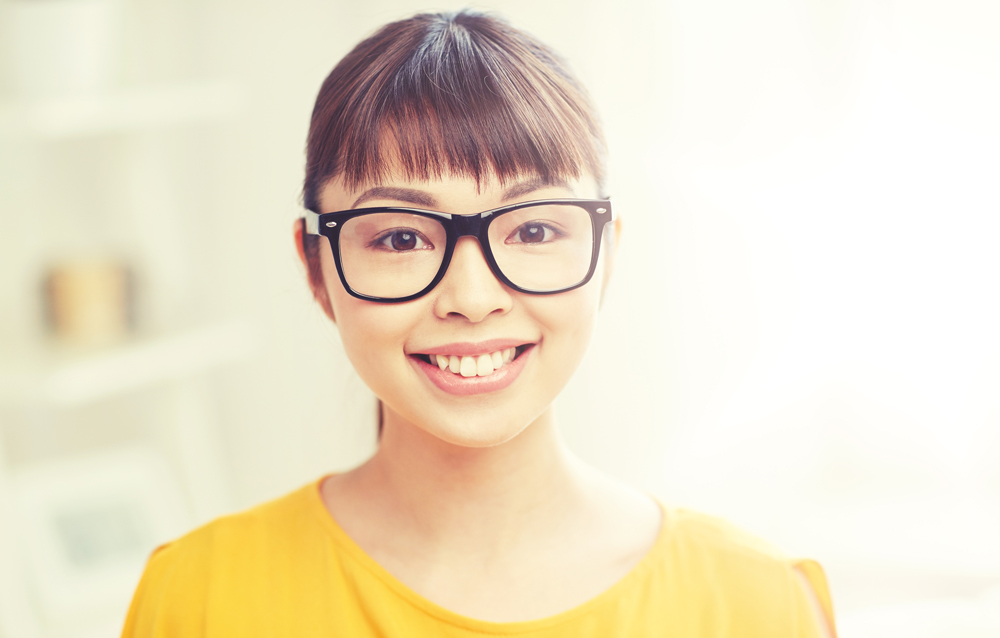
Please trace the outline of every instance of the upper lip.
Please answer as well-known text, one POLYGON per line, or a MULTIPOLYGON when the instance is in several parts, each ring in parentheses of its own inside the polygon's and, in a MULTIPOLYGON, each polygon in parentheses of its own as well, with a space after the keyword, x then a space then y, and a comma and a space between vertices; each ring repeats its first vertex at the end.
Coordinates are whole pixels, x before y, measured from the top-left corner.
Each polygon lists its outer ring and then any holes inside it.
POLYGON ((478 342, 458 342, 415 350, 408 354, 428 354, 466 356, 476 356, 513 348, 533 342, 532 340, 506 339, 496 339, 478 342))

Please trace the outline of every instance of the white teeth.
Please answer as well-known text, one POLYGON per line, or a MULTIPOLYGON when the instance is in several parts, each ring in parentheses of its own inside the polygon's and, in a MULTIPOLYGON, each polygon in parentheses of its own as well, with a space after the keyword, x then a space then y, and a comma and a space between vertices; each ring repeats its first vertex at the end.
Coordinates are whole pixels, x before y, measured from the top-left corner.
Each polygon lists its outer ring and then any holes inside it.
POLYGON ((479 356, 476 360, 477 376, 486 376, 494 372, 494 368, 491 355, 485 354, 479 356))
POLYGON ((466 356, 462 356, 461 361, 460 374, 464 377, 470 377, 477 376, 477 372, 478 366, 475 358, 466 356))
POLYGON ((443 371, 447 369, 454 374, 459 374, 464 377, 487 376, 491 374, 513 360, 516 355, 516 348, 508 348, 490 353, 474 356, 466 356, 435 354, 429 356, 431 363, 436 365, 443 371))

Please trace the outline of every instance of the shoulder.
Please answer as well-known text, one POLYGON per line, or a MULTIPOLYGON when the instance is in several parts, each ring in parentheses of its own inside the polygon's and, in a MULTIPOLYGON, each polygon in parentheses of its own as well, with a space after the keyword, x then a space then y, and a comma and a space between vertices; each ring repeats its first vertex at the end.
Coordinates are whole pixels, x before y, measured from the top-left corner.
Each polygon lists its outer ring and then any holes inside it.
POLYGON ((665 542, 668 554, 663 564, 664 575, 678 591, 683 591, 688 605, 714 618, 745 627, 758 627, 762 635, 776 636, 791 635, 814 635, 814 614, 807 590, 802 586, 806 582, 826 594, 825 579, 817 563, 792 558, 770 543, 721 518, 685 509, 665 508, 665 542), (810 568, 803 572, 802 565, 810 568))
POLYGON ((302 532, 318 527, 309 520, 315 516, 309 497, 316 484, 312 483, 287 495, 239 513, 221 517, 157 548, 149 559, 130 606, 123 636, 150 635, 166 630, 167 635, 199 635, 205 624, 206 610, 215 592, 224 589, 229 598, 253 599, 277 569, 295 569, 295 561, 287 560, 296 550, 302 532))
POLYGON ((292 542, 292 531, 302 530, 315 515, 309 493, 317 489, 316 483, 311 483, 290 493, 241 512, 220 517, 157 549, 150 559, 150 567, 160 563, 171 563, 176 565, 203 564, 207 562, 224 563, 231 557, 239 555, 245 559, 249 552, 267 547, 275 551, 279 546, 292 542))
POLYGON ((768 565, 787 562, 787 557, 772 544, 722 518, 682 508, 665 508, 665 522, 669 527, 672 542, 706 557, 710 556, 733 561, 739 564, 764 564, 768 565))
POLYGON ((742 583, 746 581, 785 580, 793 578, 793 561, 774 545, 722 518, 690 510, 677 508, 665 508, 665 523, 668 527, 667 540, 680 572, 691 571, 692 578, 696 573, 706 578, 719 579, 721 584, 742 583))

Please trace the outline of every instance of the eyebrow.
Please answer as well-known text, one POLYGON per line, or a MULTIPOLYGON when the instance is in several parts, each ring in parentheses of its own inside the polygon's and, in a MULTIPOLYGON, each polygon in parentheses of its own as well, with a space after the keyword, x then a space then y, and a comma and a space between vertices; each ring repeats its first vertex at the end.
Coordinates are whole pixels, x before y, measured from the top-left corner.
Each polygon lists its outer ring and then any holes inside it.
POLYGON ((542 179, 539 178, 515 184, 505 191, 501 201, 506 202, 510 200, 527 194, 546 187, 556 186, 565 188, 572 193, 572 190, 566 181, 558 178, 542 179))
POLYGON ((352 208, 357 208, 360 204, 373 199, 386 199, 414 204, 427 208, 433 208, 437 206, 437 200, 426 192, 415 189, 396 187, 373 187, 361 194, 353 203, 352 208))
MULTIPOLYGON (((431 195, 422 190, 399 187, 389 187, 377 186, 364 191, 354 202, 350 208, 355 209, 361 204, 374 199, 385 199, 414 204, 431 209, 437 207, 437 200, 431 195)), ((510 187, 503 193, 501 201, 506 202, 516 198, 546 187, 556 186, 566 188, 572 192, 567 182, 561 179, 555 178, 551 179, 535 179, 515 184, 510 187)))

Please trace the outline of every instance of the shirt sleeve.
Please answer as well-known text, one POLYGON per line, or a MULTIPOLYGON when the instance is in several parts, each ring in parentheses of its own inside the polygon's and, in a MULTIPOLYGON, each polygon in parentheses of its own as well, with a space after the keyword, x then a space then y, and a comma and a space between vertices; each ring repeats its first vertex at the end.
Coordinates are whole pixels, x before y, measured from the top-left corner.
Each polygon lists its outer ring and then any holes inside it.
POLYGON ((162 546, 153 552, 148 562, 129 608, 122 633, 122 638, 162 638, 180 636, 187 638, 196 638, 204 636, 204 612, 207 577, 204 569, 199 566, 199 547, 186 547, 175 543, 162 546))
POLYGON ((819 607, 818 614, 814 609, 815 605, 810 602, 808 592, 802 592, 806 598, 803 606, 811 616, 821 615, 815 620, 820 623, 825 623, 829 630, 829 635, 835 638, 837 636, 831 597, 825 574, 820 564, 815 561, 806 559, 792 561, 793 568, 804 578, 803 587, 809 586, 819 607))

